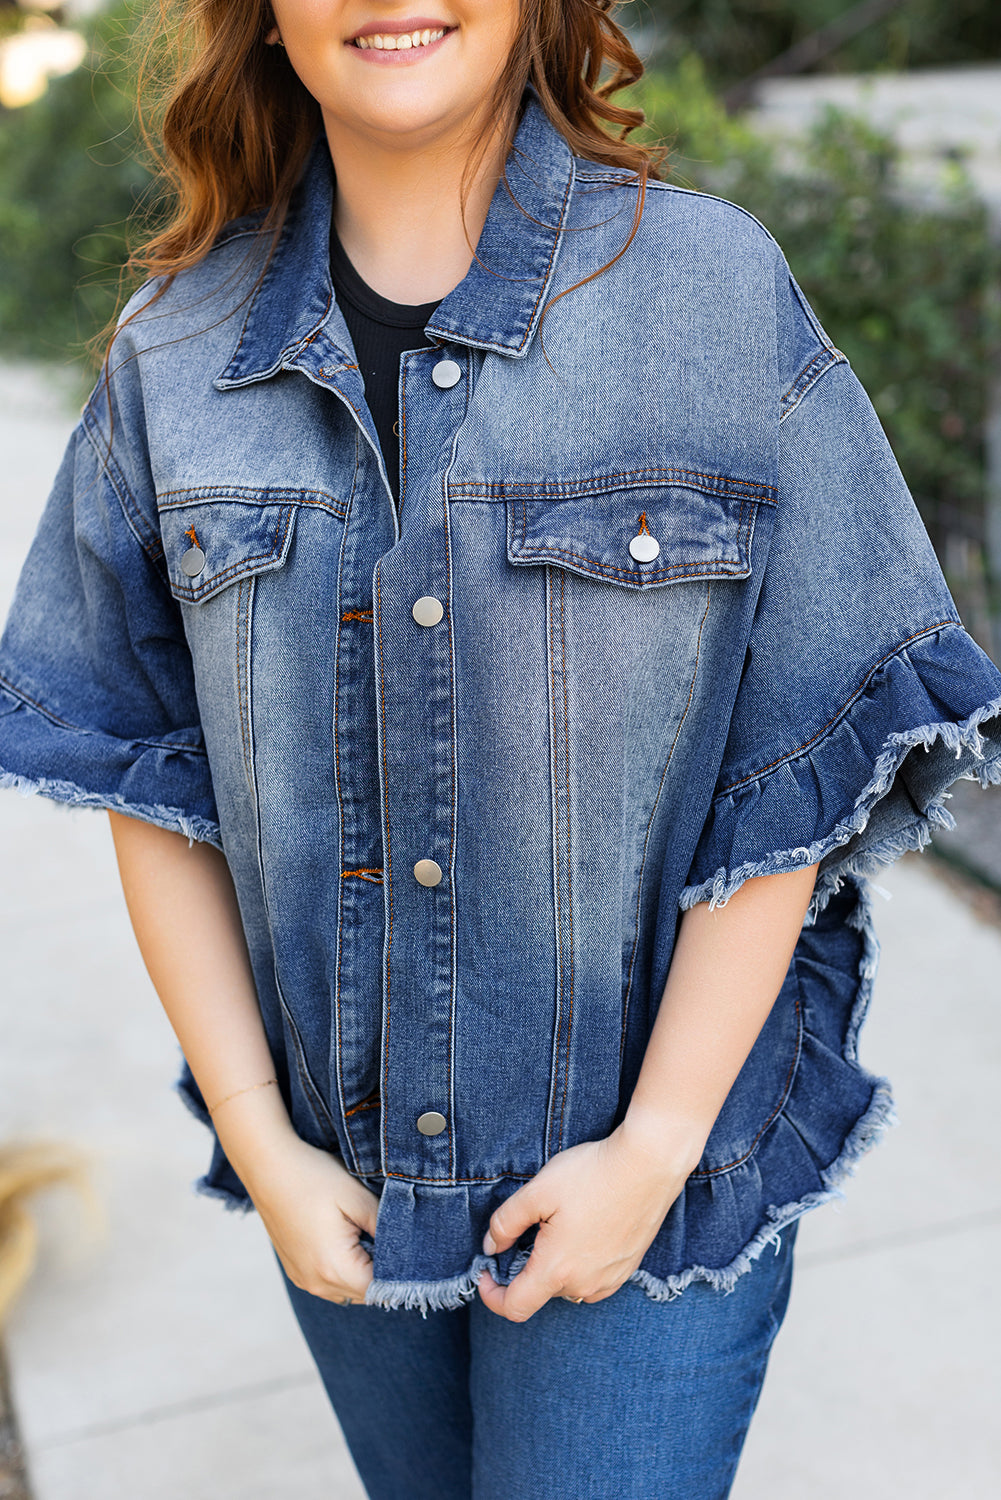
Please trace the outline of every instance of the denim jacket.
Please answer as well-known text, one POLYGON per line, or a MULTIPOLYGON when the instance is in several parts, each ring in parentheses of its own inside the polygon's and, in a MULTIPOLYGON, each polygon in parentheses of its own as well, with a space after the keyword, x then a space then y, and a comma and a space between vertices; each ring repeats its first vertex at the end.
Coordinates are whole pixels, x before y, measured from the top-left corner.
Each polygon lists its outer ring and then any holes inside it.
MULTIPOLYGON (((639 1069, 684 908, 725 901, 747 878, 821 862, 815 898, 778 999, 712 1130, 704 1155, 633 1278, 661 1299, 700 1279, 727 1289, 786 1223, 829 1196, 891 1116, 889 1085, 860 1068, 855 1050, 877 963, 865 874, 951 822, 942 798, 957 776, 1001 781, 1001 675, 964 631, 920 521, 864 392, 809 310, 772 238, 739 207, 666 184, 650 184, 638 233, 623 255, 638 192, 629 174, 575 158, 531 97, 467 276, 444 302, 400 370, 401 504, 397 514, 327 263, 333 180, 325 144, 317 144, 273 258, 256 219, 239 221, 149 309, 140 293, 72 440, 24 569, 0 651, 0 771, 5 782, 71 802, 115 809, 222 847, 233 873, 276 1074, 297 1130, 381 1193, 370 1300, 384 1306, 448 1307, 471 1295, 485 1263, 506 1281, 528 1246, 487 1262, 479 1248, 490 1212, 560 1148, 606 1135, 622 1117, 639 1069)), ((244 1205, 248 1197, 217 1143, 203 1190, 244 1205)), ((208 1125, 204 1104, 187 1070, 180 1088, 208 1125)))

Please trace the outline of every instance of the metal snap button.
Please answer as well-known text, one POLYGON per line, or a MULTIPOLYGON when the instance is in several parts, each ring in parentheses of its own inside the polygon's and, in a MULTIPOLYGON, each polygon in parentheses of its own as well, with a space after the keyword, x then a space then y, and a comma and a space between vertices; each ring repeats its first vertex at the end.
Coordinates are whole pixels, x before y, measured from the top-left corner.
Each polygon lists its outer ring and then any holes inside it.
POLYGON ((414 875, 419 884, 425 887, 435 887, 443 880, 443 871, 436 861, 429 859, 421 859, 414 865, 414 875))
POLYGON ((436 1111, 428 1111, 421 1114, 417 1120, 417 1130, 425 1136, 437 1136, 447 1128, 447 1121, 444 1115, 436 1111))
POLYGON ((633 537, 629 543, 628 550, 633 559, 641 563, 646 563, 655 560, 660 552, 660 542, 647 532, 641 532, 633 537))
POLYGON ((439 389, 449 389, 455 386, 461 378, 461 367, 452 359, 443 359, 434 366, 432 372, 432 380, 439 389))
POLYGON ((197 576, 204 568, 206 559, 205 554, 201 547, 196 544, 188 548, 180 559, 180 565, 183 572, 190 577, 197 576))
POLYGON ((417 599, 412 608, 413 619, 422 627, 432 627, 441 621, 444 612, 442 603, 436 598, 428 596, 417 599))

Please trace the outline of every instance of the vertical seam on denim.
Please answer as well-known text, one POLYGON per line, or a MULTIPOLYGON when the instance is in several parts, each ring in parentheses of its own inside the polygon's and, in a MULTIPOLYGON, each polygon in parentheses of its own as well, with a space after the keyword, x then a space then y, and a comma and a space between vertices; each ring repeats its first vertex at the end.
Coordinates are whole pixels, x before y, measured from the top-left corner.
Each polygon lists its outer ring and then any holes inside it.
MULTIPOLYGON (((451 917, 449 937, 449 1043, 449 1181, 455 1180, 455 1031, 456 987, 458 983, 458 942, 455 935, 458 928, 455 895, 456 817, 459 791, 458 762, 458 721, 456 717, 456 684, 458 677, 455 668, 455 633, 452 626, 452 519, 449 512, 449 473, 452 469, 459 433, 457 427, 452 439, 452 453, 449 464, 441 477, 441 503, 444 513, 444 551, 449 591, 447 598, 447 624, 449 628, 449 679, 452 708, 452 733, 448 747, 452 756, 452 793, 449 800, 449 896, 451 917)), ((467 393, 470 382, 467 368, 467 393)))
POLYGON ((99 465, 99 477, 105 477, 114 493, 127 524, 138 544, 155 565, 165 561, 161 530, 152 526, 128 486, 121 468, 113 454, 110 442, 106 444, 106 451, 102 453, 98 447, 94 432, 103 436, 99 420, 94 410, 93 397, 88 401, 81 418, 82 429, 99 465), (140 533, 145 533, 149 540, 149 544, 140 533))
POLYGON ((385 818, 385 873, 384 882, 387 894, 388 907, 386 943, 384 1030, 382 1069, 383 1084, 382 1095, 384 1105, 381 1121, 384 1173, 387 1161, 387 1136, 390 1028, 393 909, 391 866, 390 814, 388 802, 389 782, 386 752, 386 724, 383 638, 382 633, 381 565, 377 564, 376 575, 376 617, 378 632, 378 648, 380 695, 380 714, 382 726, 383 802, 385 818))
POLYGON ((250 639, 251 621, 251 601, 254 590, 255 578, 251 576, 240 580, 237 591, 236 648, 236 662, 240 726, 245 774, 249 785, 252 780, 250 677, 251 643, 250 639))
MULTIPOLYGON (((344 1134, 355 1168, 360 1171, 360 1165, 345 1108, 346 1100, 343 1076, 343 1054, 341 1032, 341 987, 345 890, 342 879, 339 883, 338 898, 337 952, 335 974, 334 1021, 335 1073, 338 1095, 338 1105, 344 1124, 344 1134)), ((340 660, 343 613, 338 609, 339 617, 335 633, 332 730, 335 789, 338 812, 338 864, 342 877, 344 872, 345 825, 340 772, 339 718, 340 660)), ((355 459, 355 473, 344 520, 338 562, 338 602, 343 579, 344 557, 347 547, 357 479, 358 459, 358 433, 356 427, 355 459)))
POLYGON ((545 568, 545 595, 549 701, 550 765, 551 786, 554 926, 554 937, 556 970, 554 1030, 550 1071, 550 1082, 543 1155, 548 1159, 551 1151, 559 1062, 559 1041, 562 1025, 563 999, 563 943, 559 840, 560 835, 558 745, 556 707, 556 661, 554 641, 555 626, 553 592, 556 569, 549 564, 545 568))
POLYGON ((650 834, 666 776, 693 698, 699 667, 702 635, 709 610, 711 597, 711 581, 707 581, 707 593, 705 609, 700 622, 697 638, 695 663, 687 700, 674 735, 660 779, 645 833, 640 871, 637 889, 635 922, 625 995, 623 1003, 620 1043, 620 1065, 624 1052, 631 990, 640 923, 641 901, 650 834))
MULTIPOLYGON (((280 1009, 287 1024, 287 1030, 292 1042, 293 1061, 304 1091, 313 1108, 322 1118, 332 1141, 337 1141, 337 1133, 332 1119, 308 1069, 297 1027, 284 996, 278 971, 277 949, 262 846, 262 823, 255 763, 253 769, 253 801, 256 831, 256 847, 261 894, 268 926, 272 953, 272 970, 280 1009)), ((288 1073, 291 1080, 291 1066, 288 1073)))
POLYGON ((558 1141, 558 1149, 562 1149, 565 1110, 568 1086, 573 1010, 574 958, 573 939, 572 884, 572 860, 570 814, 569 741, 569 716, 566 669, 566 637, 564 603, 564 571, 560 569, 560 592, 561 667, 564 703, 564 726, 565 748, 564 776, 566 811, 567 918, 569 949, 568 1004, 563 1085, 558 1141))

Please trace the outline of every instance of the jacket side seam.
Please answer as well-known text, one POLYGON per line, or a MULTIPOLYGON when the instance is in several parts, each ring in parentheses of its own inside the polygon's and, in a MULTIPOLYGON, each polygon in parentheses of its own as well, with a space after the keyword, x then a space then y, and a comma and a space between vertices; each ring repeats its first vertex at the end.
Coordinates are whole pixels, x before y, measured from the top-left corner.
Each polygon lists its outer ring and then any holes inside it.
POLYGON ((797 1037, 796 1044, 778 1101, 757 1132, 747 1149, 742 1155, 723 1165, 703 1170, 697 1170, 690 1174, 692 1178, 703 1180, 726 1173, 745 1163, 753 1154, 759 1142, 785 1105, 800 1058, 802 1047, 803 1019, 797 974, 797 991, 794 1003, 797 1028, 797 1037))

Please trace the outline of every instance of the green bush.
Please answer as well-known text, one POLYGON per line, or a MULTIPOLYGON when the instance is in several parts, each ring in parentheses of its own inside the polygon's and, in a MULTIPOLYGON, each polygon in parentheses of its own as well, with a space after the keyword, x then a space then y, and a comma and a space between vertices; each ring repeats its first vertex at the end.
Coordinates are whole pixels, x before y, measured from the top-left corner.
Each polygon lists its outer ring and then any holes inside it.
POLYGON ((113 316, 119 296, 120 270, 128 254, 126 222, 142 201, 151 179, 142 162, 135 122, 134 89, 121 58, 132 14, 121 6, 93 24, 87 63, 70 75, 53 81, 37 103, 0 114, 0 342, 10 353, 65 359, 67 351, 84 357, 86 344, 113 316))

